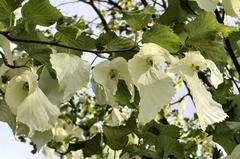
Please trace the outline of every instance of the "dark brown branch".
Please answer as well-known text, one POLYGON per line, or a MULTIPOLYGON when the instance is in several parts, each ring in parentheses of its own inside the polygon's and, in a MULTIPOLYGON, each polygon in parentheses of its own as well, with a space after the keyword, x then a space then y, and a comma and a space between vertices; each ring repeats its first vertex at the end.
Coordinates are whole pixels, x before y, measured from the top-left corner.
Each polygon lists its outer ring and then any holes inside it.
MULTIPOLYGON (((225 47, 225 49, 230 57, 239 75, 240 75, 240 64, 239 64, 236 56, 235 55, 229 40, 226 36, 224 39, 225 47)), ((224 16, 222 16, 222 18, 218 10, 216 8, 215 13, 216 17, 219 23, 224 24, 224 16)), ((224 13, 222 14, 224 15, 224 13)))
POLYGON ((61 44, 54 42, 40 41, 36 40, 20 39, 12 37, 9 34, 9 32, 6 32, 0 31, 0 34, 4 36, 9 40, 13 42, 20 42, 24 43, 33 44, 48 45, 53 46, 65 48, 77 51, 86 52, 95 54, 99 56, 99 54, 103 53, 107 53, 122 52, 133 51, 137 52, 137 50, 135 50, 135 46, 132 47, 128 49, 116 50, 91 50, 78 48, 62 44, 61 44))
POLYGON ((230 76, 230 78, 236 87, 239 93, 240 93, 240 89, 238 85, 236 80, 235 80, 233 75, 232 74, 231 70, 226 66, 227 67, 225 67, 228 72, 230 76))
POLYGON ((184 81, 185 86, 192 101, 195 106, 195 104, 193 98, 193 97, 189 88, 186 81, 184 81))
POLYGON ((144 6, 144 7, 148 6, 148 4, 146 0, 141 0, 141 1, 144 6))
POLYGON ((191 7, 188 2, 188 0, 180 0, 183 5, 185 5, 185 7, 187 7, 194 15, 198 15, 197 14, 191 7))
POLYGON ((97 10, 99 9, 95 6, 94 1, 95 0, 90 0, 90 2, 87 2, 88 4, 92 6, 92 7, 99 17, 100 18, 103 25, 105 31, 108 32, 111 30, 109 28, 106 20, 100 11, 101 10, 97 10))
POLYGON ((188 94, 186 94, 176 101, 172 103, 170 103, 170 105, 174 105, 181 102, 185 97, 190 96, 189 92, 188 94))
POLYGON ((119 9, 120 10, 122 10, 122 7, 120 6, 115 2, 111 0, 108 0, 109 4, 110 4, 119 9))
POLYGON ((19 68, 26 67, 26 64, 18 66, 16 65, 9 64, 8 61, 3 52, 0 51, 0 54, 2 58, 4 65, 10 68, 14 69, 19 68))
POLYGON ((162 0, 162 6, 165 10, 167 7, 167 5, 165 0, 162 0))

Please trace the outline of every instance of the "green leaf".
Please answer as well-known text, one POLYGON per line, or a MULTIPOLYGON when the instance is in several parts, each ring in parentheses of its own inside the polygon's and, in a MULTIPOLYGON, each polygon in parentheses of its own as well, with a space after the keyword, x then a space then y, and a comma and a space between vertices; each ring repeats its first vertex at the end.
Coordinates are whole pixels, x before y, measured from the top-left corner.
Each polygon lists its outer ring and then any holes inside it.
POLYGON ((104 140, 107 145, 112 149, 114 150, 118 150, 122 149, 127 145, 128 141, 128 136, 127 136, 130 132, 130 131, 127 127, 123 126, 113 127, 107 126, 103 126, 104 140))
POLYGON ((106 49, 107 50, 127 50, 129 49, 131 51, 117 52, 111 54, 111 58, 122 57, 126 59, 127 60, 131 59, 135 54, 137 52, 137 48, 136 48, 135 44, 132 39, 120 36, 118 36, 113 32, 110 32, 106 33, 102 33, 97 40, 97 48, 100 50, 106 49))
POLYGON ((221 123, 216 125, 215 132, 213 136, 213 141, 219 143, 224 149, 227 153, 228 154, 230 154, 234 148, 237 144, 234 136, 235 136, 233 131, 224 123, 221 123))
POLYGON ((106 49, 106 45, 114 39, 118 37, 117 36, 115 32, 111 32, 111 31, 109 32, 100 34, 100 35, 96 41, 97 48, 100 50, 106 49))
POLYGON ((150 134, 154 136, 165 135, 176 139, 180 137, 179 130, 179 128, 173 125, 166 125, 160 124, 153 120, 152 121, 148 123, 144 126, 143 131, 146 134, 150 134))
POLYGON ((53 135, 52 136, 52 131, 50 130, 42 132, 36 131, 35 131, 33 136, 31 137, 31 141, 32 140, 34 144, 36 144, 37 151, 41 151, 39 150, 52 139, 53 135))
POLYGON ((228 38, 231 44, 231 46, 234 52, 237 57, 240 57, 240 44, 239 46, 240 42, 239 44, 240 40, 240 32, 239 31, 237 32, 235 31, 231 33, 228 38))
MULTIPOLYGON (((96 43, 95 39, 92 38, 85 33, 84 32, 79 35, 79 29, 78 29, 74 27, 69 27, 59 26, 58 29, 59 32, 56 33, 55 37, 58 42, 59 40, 59 42, 69 46, 81 49, 96 49, 96 43)), ((79 55, 79 50, 78 53, 79 55)))
POLYGON ((144 9, 140 11, 124 12, 123 15, 123 19, 127 21, 127 22, 133 30, 140 30, 144 28, 147 24, 151 22, 152 18, 151 18, 153 13, 155 13, 155 9, 151 7, 148 7, 144 8, 144 9))
POLYGON ((90 157, 91 155, 100 154, 102 153, 102 148, 101 146, 102 138, 100 133, 97 134, 93 137, 91 139, 84 141, 77 142, 73 144, 69 144, 68 150, 71 151, 76 151, 82 149, 83 151, 84 156, 86 157, 90 157))
POLYGON ((180 138, 179 128, 173 125, 168 125, 158 124, 157 122, 153 121, 151 121, 151 122, 145 125, 143 129, 143 135, 144 144, 147 145, 155 145, 158 152, 160 156, 165 159, 169 158, 171 156, 177 158, 183 158, 183 145, 178 142, 179 136, 180 138))
POLYGON ((181 41, 179 37, 167 26, 156 24, 149 30, 144 32, 142 41, 144 42, 142 43, 149 43, 151 42, 157 44, 171 52, 175 53, 180 50, 181 46, 181 41))
POLYGON ((126 105, 131 108, 136 108, 138 104, 140 99, 138 91, 136 87, 135 88, 135 92, 134 101, 132 102, 130 102, 131 98, 131 95, 127 86, 124 80, 119 80, 118 83, 117 90, 115 96, 115 101, 120 105, 124 106, 126 105))
POLYGON ((15 135, 16 127, 16 116, 13 114, 12 113, 10 109, 6 103, 5 101, 1 100, 0 103, 0 121, 8 123, 8 124, 12 130, 15 135))
POLYGON ((58 82, 60 86, 64 91, 64 95, 63 100, 65 101, 69 100, 72 95, 77 91, 82 89, 82 88, 86 87, 89 81, 90 64, 86 61, 83 60, 79 57, 75 55, 68 54, 62 53, 57 53, 55 54, 51 54, 51 58, 50 59, 52 66, 52 68, 56 71, 58 82))
POLYGON ((58 10, 49 3, 49 0, 29 0, 22 8, 22 14, 23 18, 27 20, 30 23, 38 25, 49 26, 55 23, 58 19, 62 17, 62 15, 59 10, 58 10))
POLYGON ((225 62, 227 58, 226 59, 226 55, 227 55, 225 50, 222 36, 220 34, 221 32, 224 36, 228 36, 231 32, 235 30, 235 28, 223 25, 223 24, 218 23, 214 14, 209 12, 208 13, 204 13, 200 14, 194 21, 187 25, 186 29, 188 34, 188 38, 186 42, 186 46, 193 50, 199 50, 206 58, 210 59, 215 62, 219 63, 220 62, 225 62))
MULTIPOLYGON (((11 37, 18 39, 22 39, 26 40, 44 41, 49 42, 49 40, 40 30, 36 29, 35 30, 36 26, 33 25, 28 23, 22 19, 21 18, 18 22, 18 23, 12 30, 10 34, 11 37)), ((50 50, 49 46, 45 45, 36 44, 30 43, 32 44, 21 42, 14 42, 17 44, 18 50, 24 50, 29 54, 31 54, 37 52, 41 52, 38 50, 44 50, 48 49, 50 50)))
POLYGON ((123 37, 116 37, 112 39, 111 38, 111 42, 110 40, 106 45, 106 48, 109 50, 119 50, 130 49, 134 47, 134 41, 133 43, 132 39, 123 37))
POLYGON ((156 153, 156 152, 149 150, 147 150, 140 146, 136 145, 128 145, 124 150, 124 151, 129 153, 129 155, 131 158, 135 156, 140 156, 147 159, 149 158, 150 159, 159 159, 159 154, 156 153))
POLYGON ((10 26, 13 23, 14 17, 13 11, 19 7, 20 7, 20 6, 23 1, 24 0, 0 0, 0 14, 1 12, 0 21, 3 22, 6 26, 10 26))
POLYGON ((229 120, 231 121, 235 121, 240 122, 240 95, 236 95, 228 98, 231 102, 230 106, 228 107, 233 108, 228 112, 229 116, 229 120))
POLYGON ((164 13, 164 14, 161 15, 159 19, 157 19, 157 22, 161 23, 159 24, 169 25, 173 23, 177 23, 178 21, 178 23, 185 20, 187 16, 187 12, 184 10, 182 8, 180 4, 181 2, 178 0, 169 0, 168 3, 169 3, 168 7, 164 13))
POLYGON ((228 26, 218 23, 218 22, 214 14, 210 12, 205 12, 201 14, 200 14, 195 20, 188 25, 187 26, 186 28, 190 38, 198 36, 200 36, 203 34, 208 33, 214 31, 223 33, 224 36, 228 36, 231 32, 236 31, 236 28, 228 26))

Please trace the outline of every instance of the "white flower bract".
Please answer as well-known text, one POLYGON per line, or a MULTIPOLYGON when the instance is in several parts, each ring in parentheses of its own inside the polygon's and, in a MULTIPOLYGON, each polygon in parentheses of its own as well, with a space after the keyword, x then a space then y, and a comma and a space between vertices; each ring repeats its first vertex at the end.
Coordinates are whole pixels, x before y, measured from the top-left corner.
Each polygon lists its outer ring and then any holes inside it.
POLYGON ((54 54, 51 54, 50 62, 51 62, 53 68, 56 72, 59 85, 64 90, 64 94, 63 101, 67 101, 75 92, 87 86, 87 85, 89 81, 89 74, 91 67, 89 63, 83 60, 79 57, 78 56, 64 53, 58 53, 54 54))
POLYGON ((240 1, 238 0, 223 0, 223 5, 224 9, 228 15, 235 17, 240 17, 240 1))
POLYGON ((191 1, 195 1, 199 4, 198 5, 200 8, 205 10, 206 11, 214 11, 216 9, 217 3, 220 1, 218 0, 193 0, 191 1))
POLYGON ((167 50, 163 48, 158 45, 152 43, 148 43, 143 45, 139 53, 134 56, 129 62, 129 71, 134 83, 137 87, 141 98, 140 102, 139 115, 139 120, 141 123, 145 123, 153 119, 163 106, 169 104, 175 92, 173 85, 173 83, 171 79, 160 65, 161 62, 172 62, 177 60, 169 54, 167 50))
POLYGON ((221 104, 218 103, 212 99, 212 96, 210 92, 208 92, 201 80, 198 77, 197 72, 200 70, 205 70, 209 69, 210 71, 210 82, 216 89, 219 84, 223 82, 223 78, 221 73, 213 62, 209 60, 207 60, 199 53, 201 52, 190 52, 185 55, 186 56, 177 63, 173 64, 169 69, 170 72, 173 72, 179 74, 186 82, 192 96, 195 105, 201 128, 205 130, 207 126, 216 123, 223 121, 227 116, 227 115, 223 110, 221 104))
POLYGON ((55 122, 57 118, 60 113, 58 107, 52 104, 38 86, 38 82, 37 81, 38 77, 36 73, 30 71, 26 71, 20 75, 15 77, 11 80, 7 86, 5 97, 5 99, 11 110, 16 116, 16 120, 21 122, 27 125, 30 129, 30 130, 45 131, 51 128, 55 122))
POLYGON ((95 81, 103 86, 106 96, 107 100, 106 98, 107 103, 113 106, 117 106, 117 104, 114 99, 114 95, 116 94, 118 81, 120 80, 124 80, 132 96, 133 99, 134 95, 134 88, 128 69, 128 64, 126 60, 124 58, 118 57, 119 58, 115 58, 112 60, 106 60, 96 65, 93 70, 93 77, 95 81))

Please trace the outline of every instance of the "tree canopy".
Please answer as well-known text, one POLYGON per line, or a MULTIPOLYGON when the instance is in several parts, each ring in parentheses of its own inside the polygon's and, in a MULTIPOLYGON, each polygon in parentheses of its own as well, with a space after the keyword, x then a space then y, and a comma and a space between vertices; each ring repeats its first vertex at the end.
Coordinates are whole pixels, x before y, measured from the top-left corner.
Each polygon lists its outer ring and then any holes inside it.
POLYGON ((51 159, 55 155, 68 159, 90 158, 99 159, 184 159, 206 158, 219 159, 223 157, 230 159, 237 159, 240 155, 240 33, 239 29, 240 7, 240 0, 79 0, 73 1, 65 0, 57 5, 48 0, 0 0, 0 63, 0 121, 7 123, 16 137, 22 142, 29 141, 33 148, 32 153, 43 151, 47 159, 51 159), (90 20, 81 15, 67 16, 59 8, 70 4, 79 5, 87 5, 96 13, 96 17, 90 20), (84 60, 84 56, 91 56, 95 58, 89 60, 84 60))

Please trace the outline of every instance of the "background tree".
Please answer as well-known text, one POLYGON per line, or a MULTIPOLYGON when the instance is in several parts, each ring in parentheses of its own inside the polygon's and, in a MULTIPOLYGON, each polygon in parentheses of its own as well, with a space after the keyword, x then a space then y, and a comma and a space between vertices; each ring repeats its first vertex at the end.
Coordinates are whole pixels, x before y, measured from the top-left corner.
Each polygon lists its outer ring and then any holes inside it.
POLYGON ((15 135, 24 143, 28 137, 33 147, 32 153, 36 153, 42 149, 48 159, 53 154, 58 155, 62 158, 146 158, 160 159, 165 158, 210 158, 217 159, 223 157, 225 152, 230 159, 235 159, 239 156, 240 128, 240 109, 239 82, 240 68, 239 61, 240 51, 239 42, 240 38, 238 22, 236 18, 240 16, 240 2, 236 0, 206 0, 202 1, 190 0, 89 0, 63 1, 57 6, 52 6, 48 0, 0 0, 0 40, 2 63, 0 68, 1 82, 1 93, 0 120, 8 123, 15 135), (89 5, 96 13, 97 17, 90 21, 78 16, 68 17, 59 11, 58 7, 70 4, 80 3, 89 5), (93 61, 86 61, 82 60, 83 53, 95 55, 93 61), (193 117, 187 115, 182 112, 196 106, 193 117), (232 24, 224 22, 229 18, 234 19, 236 23, 232 24), (96 64, 96 58, 101 61, 96 64))

